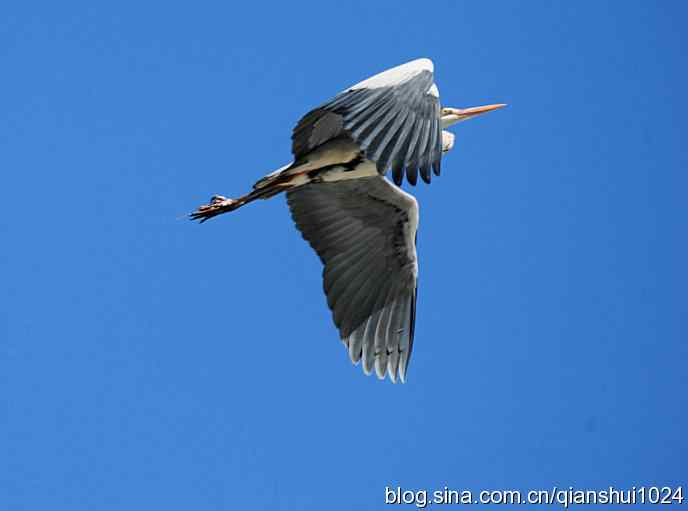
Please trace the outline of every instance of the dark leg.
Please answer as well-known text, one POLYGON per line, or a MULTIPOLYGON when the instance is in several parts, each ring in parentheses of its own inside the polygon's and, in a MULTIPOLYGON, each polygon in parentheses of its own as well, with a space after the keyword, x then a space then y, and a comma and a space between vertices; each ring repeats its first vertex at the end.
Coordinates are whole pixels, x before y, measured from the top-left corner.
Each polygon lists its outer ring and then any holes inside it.
POLYGON ((268 187, 253 191, 243 196, 236 199, 231 199, 218 195, 212 197, 210 203, 200 206, 193 212, 189 214, 191 220, 198 220, 202 223, 214 217, 227 212, 233 211, 246 204, 260 198, 267 199, 283 191, 283 188, 277 187, 268 187))

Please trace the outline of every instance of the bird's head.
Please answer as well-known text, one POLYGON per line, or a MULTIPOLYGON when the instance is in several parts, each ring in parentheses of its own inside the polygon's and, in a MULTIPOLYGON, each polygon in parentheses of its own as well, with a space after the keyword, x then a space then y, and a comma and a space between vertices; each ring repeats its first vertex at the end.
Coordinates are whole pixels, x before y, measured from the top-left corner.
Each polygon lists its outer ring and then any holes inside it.
POLYGON ((505 107, 507 104, 492 104, 484 106, 466 108, 462 109, 445 107, 441 109, 441 116, 442 128, 446 128, 454 124, 477 116, 481 114, 505 107))

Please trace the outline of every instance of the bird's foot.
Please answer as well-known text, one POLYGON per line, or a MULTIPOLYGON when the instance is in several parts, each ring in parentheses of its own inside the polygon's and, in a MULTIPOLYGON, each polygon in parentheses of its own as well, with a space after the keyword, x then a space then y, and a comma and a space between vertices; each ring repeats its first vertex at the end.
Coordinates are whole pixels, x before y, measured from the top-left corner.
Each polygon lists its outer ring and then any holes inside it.
POLYGON ((191 220, 198 220, 202 223, 211 218, 218 215, 235 209, 241 205, 240 201, 235 199, 230 199, 220 195, 216 195, 211 198, 209 203, 198 207, 196 210, 189 215, 191 220))

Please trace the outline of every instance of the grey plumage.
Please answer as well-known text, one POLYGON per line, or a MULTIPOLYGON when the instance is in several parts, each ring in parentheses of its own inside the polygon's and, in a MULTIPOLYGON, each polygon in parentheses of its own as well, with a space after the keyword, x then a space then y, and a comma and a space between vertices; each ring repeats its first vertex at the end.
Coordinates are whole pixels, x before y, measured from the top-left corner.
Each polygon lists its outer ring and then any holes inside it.
POLYGON ((365 157, 376 163, 379 173, 384 174, 391 165, 393 169, 393 179, 398 186, 402 184, 404 168, 410 184, 416 185, 419 169, 423 180, 430 183, 430 168, 438 168, 441 157, 440 108, 438 96, 427 93, 433 85, 433 73, 428 70, 421 70, 406 80, 398 83, 370 88, 350 88, 305 115, 293 130, 292 139, 292 149, 296 162, 325 141, 345 133, 359 145, 365 157))
POLYGON ((414 240, 417 227, 418 210, 416 200, 399 190, 382 177, 368 177, 348 181, 309 184, 287 191, 287 201, 297 227, 319 256, 324 265, 323 276, 325 293, 336 325, 354 363, 358 363, 363 358, 364 371, 369 374, 375 366, 378 376, 383 377, 387 371, 394 382, 398 377, 404 381, 413 343, 417 273, 417 263, 414 240))

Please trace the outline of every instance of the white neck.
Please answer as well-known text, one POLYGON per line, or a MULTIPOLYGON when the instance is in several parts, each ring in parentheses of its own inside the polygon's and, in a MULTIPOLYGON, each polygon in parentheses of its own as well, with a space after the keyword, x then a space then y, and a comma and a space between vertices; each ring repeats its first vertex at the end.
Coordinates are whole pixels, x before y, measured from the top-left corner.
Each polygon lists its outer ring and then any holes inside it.
POLYGON ((461 120, 456 115, 450 114, 448 115, 444 115, 441 119, 441 124, 443 129, 444 129, 455 124, 461 120))

